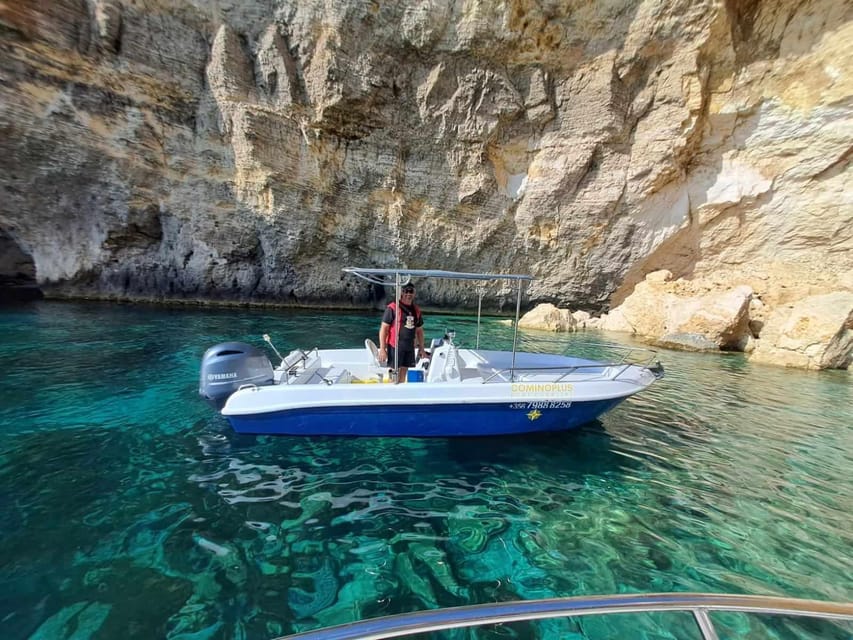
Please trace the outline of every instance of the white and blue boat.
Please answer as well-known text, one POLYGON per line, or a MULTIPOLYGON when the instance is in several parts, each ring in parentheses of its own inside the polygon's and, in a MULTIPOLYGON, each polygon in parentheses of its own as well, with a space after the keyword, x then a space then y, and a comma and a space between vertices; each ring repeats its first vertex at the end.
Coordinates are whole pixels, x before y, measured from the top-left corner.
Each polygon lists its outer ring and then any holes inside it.
MULTIPOLYGON (((663 375, 663 369, 651 350, 630 349, 617 361, 598 361, 559 354, 518 352, 518 327, 522 286, 533 278, 527 275, 466 273, 432 270, 346 268, 346 272, 375 284, 395 286, 398 300, 401 286, 413 278, 439 278, 485 282, 509 281, 518 288, 512 352, 479 348, 479 310, 477 347, 464 349, 454 344, 452 332, 432 342, 430 356, 408 372, 409 383, 394 384, 395 363, 378 363, 375 344, 368 338, 363 349, 296 349, 283 357, 272 347, 280 361, 276 367, 259 348, 240 342, 221 343, 207 350, 202 361, 199 393, 218 408, 238 433, 297 435, 441 437, 504 435, 571 429, 595 419, 630 396, 645 389, 663 375)), ((268 335, 263 338, 272 346, 268 335)))

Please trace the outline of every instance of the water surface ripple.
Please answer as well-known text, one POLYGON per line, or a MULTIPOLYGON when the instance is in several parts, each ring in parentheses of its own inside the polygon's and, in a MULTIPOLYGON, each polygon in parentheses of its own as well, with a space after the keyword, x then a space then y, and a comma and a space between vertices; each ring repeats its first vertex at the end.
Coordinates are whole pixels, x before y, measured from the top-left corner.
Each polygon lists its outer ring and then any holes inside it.
MULTIPOLYGON (((197 365, 204 348, 227 338, 258 342, 269 331, 281 348, 323 346, 356 346, 375 333, 378 318, 371 315, 154 308, 97 304, 39 303, 0 310, 0 365, 5 373, 0 395, 0 479, 0 635, 4 638, 80 638, 261 639, 353 620, 420 609, 508 600, 622 592, 705 591, 779 595, 849 601, 853 598, 851 453, 853 386, 847 372, 806 373, 751 365, 742 357, 663 353, 667 378, 579 431, 517 438, 431 439, 240 437, 196 398, 197 365)), ((669 614, 495 626, 446 636, 602 638, 621 633, 640 638, 698 637, 689 617, 669 614)), ((715 618, 728 637, 787 638, 850 637, 849 627, 732 614, 715 618)), ((583 355, 602 355, 601 335, 590 333, 559 337, 531 332, 522 335, 526 349, 543 350, 553 339, 583 355)), ((465 345, 475 342, 473 320, 429 315, 425 318, 430 337, 453 325, 465 345)), ((507 348, 513 336, 505 323, 488 319, 480 342, 507 348)))

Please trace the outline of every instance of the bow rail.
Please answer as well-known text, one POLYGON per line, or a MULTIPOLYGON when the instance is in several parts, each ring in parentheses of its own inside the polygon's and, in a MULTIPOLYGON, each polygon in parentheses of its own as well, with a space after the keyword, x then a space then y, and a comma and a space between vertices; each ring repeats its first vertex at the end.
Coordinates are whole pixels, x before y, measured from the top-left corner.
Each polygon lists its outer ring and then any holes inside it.
POLYGON ((635 613, 679 611, 692 613, 704 640, 720 640, 707 612, 716 611, 798 616, 843 621, 853 621, 853 603, 838 603, 770 596, 690 593, 624 594, 602 596, 588 596, 487 604, 423 611, 368 620, 280 637, 275 640, 377 640, 442 630, 510 622, 620 613, 635 613))

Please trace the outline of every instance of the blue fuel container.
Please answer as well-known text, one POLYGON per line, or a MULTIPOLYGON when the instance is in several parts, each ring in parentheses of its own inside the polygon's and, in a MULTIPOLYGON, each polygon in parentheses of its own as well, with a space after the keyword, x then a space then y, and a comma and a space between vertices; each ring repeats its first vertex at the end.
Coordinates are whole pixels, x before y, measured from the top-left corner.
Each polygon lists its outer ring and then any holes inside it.
POLYGON ((424 382, 424 370, 417 370, 409 369, 407 372, 407 382, 424 382))

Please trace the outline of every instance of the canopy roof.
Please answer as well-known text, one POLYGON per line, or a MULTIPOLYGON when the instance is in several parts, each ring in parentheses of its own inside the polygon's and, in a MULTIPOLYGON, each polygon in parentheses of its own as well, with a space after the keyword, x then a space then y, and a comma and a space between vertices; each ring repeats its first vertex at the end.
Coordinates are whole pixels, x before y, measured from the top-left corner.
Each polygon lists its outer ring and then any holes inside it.
POLYGON ((452 279, 453 280, 470 280, 489 281, 500 280, 531 281, 535 278, 529 275, 509 274, 472 273, 441 270, 393 269, 384 269, 347 267, 342 270, 357 276, 376 284, 389 285, 394 284, 398 274, 403 282, 413 277, 452 279))

